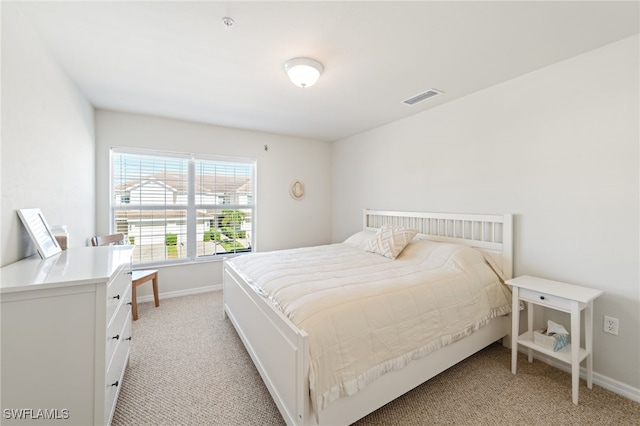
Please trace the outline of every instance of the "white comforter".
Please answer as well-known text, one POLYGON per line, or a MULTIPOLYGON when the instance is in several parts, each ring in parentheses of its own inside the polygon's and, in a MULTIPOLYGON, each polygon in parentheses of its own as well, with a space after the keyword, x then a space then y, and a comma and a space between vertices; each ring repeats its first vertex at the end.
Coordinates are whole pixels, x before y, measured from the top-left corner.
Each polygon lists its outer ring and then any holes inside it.
POLYGON ((353 394, 384 373, 404 366, 411 361, 470 334, 489 322, 492 318, 510 312, 510 292, 486 262, 482 253, 466 246, 415 240, 394 260, 344 244, 340 244, 245 255, 229 261, 256 291, 271 301, 297 326, 310 335, 310 387, 315 411, 320 411, 337 398, 353 394))

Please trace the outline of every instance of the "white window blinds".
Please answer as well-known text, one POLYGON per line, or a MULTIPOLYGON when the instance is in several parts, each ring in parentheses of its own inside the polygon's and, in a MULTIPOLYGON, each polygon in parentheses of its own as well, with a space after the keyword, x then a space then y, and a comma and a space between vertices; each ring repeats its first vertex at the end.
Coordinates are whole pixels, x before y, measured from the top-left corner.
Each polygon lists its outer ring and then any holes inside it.
POLYGON ((248 159, 230 159, 191 154, 168 153, 114 148, 111 154, 112 198, 111 203, 113 232, 123 232, 134 246, 134 263, 161 263, 200 260, 212 256, 251 251, 253 234, 255 178, 255 161, 248 159))

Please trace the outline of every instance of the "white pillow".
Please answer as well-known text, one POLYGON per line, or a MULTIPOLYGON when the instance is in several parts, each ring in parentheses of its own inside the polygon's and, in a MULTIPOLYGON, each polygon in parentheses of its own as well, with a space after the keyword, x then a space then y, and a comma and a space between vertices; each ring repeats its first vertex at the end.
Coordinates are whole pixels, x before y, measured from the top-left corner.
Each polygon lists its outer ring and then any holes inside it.
POLYGON ((350 246, 364 250, 366 250, 370 241, 376 234, 376 230, 366 230, 355 233, 351 236, 342 243, 350 246))
POLYGON ((417 234, 417 230, 388 225, 383 225, 376 233, 373 239, 369 241, 366 251, 380 254, 391 259, 395 259, 412 239, 417 234))

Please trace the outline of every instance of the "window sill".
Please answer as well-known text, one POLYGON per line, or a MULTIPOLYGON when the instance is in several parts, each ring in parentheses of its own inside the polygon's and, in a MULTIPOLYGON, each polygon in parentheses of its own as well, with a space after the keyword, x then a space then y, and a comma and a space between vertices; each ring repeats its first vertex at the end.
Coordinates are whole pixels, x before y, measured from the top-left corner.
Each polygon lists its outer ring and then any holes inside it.
POLYGON ((152 262, 141 264, 132 264, 133 269, 144 269, 157 268, 159 269, 172 267, 176 266, 180 266, 193 265, 207 263, 218 263, 223 261, 228 258, 233 258, 244 254, 253 253, 251 252, 242 252, 242 253, 222 255, 216 256, 206 256, 200 257, 194 260, 188 259, 169 262, 152 262))

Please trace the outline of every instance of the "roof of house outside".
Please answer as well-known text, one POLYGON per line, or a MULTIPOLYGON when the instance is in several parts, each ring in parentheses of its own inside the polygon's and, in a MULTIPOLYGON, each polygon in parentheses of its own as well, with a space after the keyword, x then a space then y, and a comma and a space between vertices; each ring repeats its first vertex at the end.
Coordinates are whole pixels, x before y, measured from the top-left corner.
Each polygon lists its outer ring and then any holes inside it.
MULTIPOLYGON (((217 174, 215 175, 200 175, 196 178, 195 187, 196 193, 223 193, 252 192, 253 180, 251 176, 245 176, 217 174)), ((170 172, 168 173, 157 173, 145 176, 141 178, 128 180, 115 186, 115 191, 131 191, 138 187, 144 186, 149 183, 157 183, 166 187, 172 191, 176 191, 180 193, 186 193, 188 189, 188 181, 186 173, 178 173, 170 172)))

